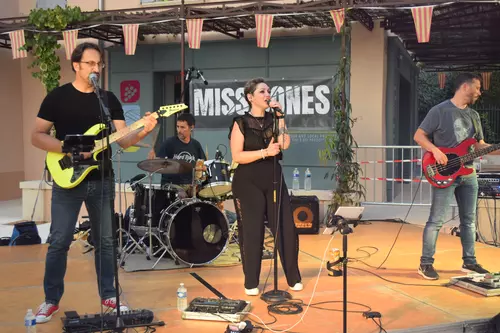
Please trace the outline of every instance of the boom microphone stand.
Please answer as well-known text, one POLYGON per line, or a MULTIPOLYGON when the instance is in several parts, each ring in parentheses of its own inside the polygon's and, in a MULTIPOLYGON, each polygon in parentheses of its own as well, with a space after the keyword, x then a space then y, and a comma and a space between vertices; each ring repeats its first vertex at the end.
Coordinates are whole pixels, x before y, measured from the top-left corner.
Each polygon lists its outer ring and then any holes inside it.
MULTIPOLYGON (((274 289, 270 291, 266 292, 261 295, 261 299, 268 303, 273 303, 284 302, 292 298, 290 293, 278 289, 278 269, 277 250, 281 243, 279 240, 279 212, 277 202, 277 179, 276 175, 277 167, 277 158, 275 154, 273 157, 273 211, 272 218, 275 224, 274 247, 273 251, 274 269, 274 289)), ((278 142, 278 130, 279 120, 277 117, 277 112, 271 108, 273 111, 273 134, 274 142, 278 142)), ((281 193, 279 193, 280 197, 280 203, 281 201, 281 193)))

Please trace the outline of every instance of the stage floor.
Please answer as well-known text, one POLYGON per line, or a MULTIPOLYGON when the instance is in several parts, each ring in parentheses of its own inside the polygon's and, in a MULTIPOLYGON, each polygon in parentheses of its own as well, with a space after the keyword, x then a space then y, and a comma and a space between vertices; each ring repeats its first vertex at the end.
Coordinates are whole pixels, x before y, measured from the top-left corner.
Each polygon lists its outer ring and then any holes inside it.
MULTIPOLYGON (((438 286, 449 282, 450 277, 462 275, 460 238, 444 234, 439 235, 435 266, 442 277, 437 281, 426 281, 417 274, 421 245, 422 227, 405 224, 393 250, 382 269, 371 268, 360 262, 352 262, 348 271, 348 301, 361 303, 382 314, 382 325, 386 331, 492 317, 500 311, 500 297, 486 297, 456 286, 444 287, 438 286), (368 272, 380 275, 384 280, 368 272)), ((153 311, 157 319, 165 321, 166 326, 157 328, 157 332, 225 332, 226 323, 182 319, 176 308, 176 290, 181 281, 187 286, 189 299, 196 297, 216 297, 188 273, 195 272, 217 289, 228 298, 252 301, 252 312, 268 324, 274 320, 268 315, 266 304, 258 298, 244 295, 242 265, 227 267, 203 267, 169 270, 126 273, 121 268, 120 273, 123 300, 132 308, 145 308, 153 311)), ((312 304, 324 303, 316 306, 324 308, 310 307, 298 315, 275 315, 278 321, 269 327, 278 331, 291 328, 291 332, 342 332, 342 282, 342 277, 330 277, 321 261, 331 236, 323 235, 300 235, 300 267, 305 288, 300 292, 291 292, 294 297, 301 300, 307 305, 313 296, 312 304), (319 266, 324 267, 318 279, 319 266)), ((0 314, 0 329, 1 333, 14 332, 24 332, 23 319, 28 308, 35 310, 44 298, 42 283, 47 245, 18 247, 0 247, 0 298, 3 304, 0 314)), ((100 308, 92 254, 81 254, 84 250, 81 243, 76 242, 70 250, 66 277, 65 294, 60 305, 60 312, 48 323, 37 326, 37 333, 62 332, 61 318, 65 311, 75 310, 80 314, 100 312, 100 308)), ((366 263, 376 267, 381 264, 390 250, 401 224, 384 222, 375 222, 357 226, 348 237, 349 257, 361 259, 366 263), (366 251, 373 254, 368 259, 366 251)), ((360 312, 368 310, 363 305, 348 304, 349 312, 347 319, 349 332, 361 333, 380 332, 372 320, 365 319, 360 312)), ((479 262, 490 271, 500 271, 500 249, 477 242, 476 249, 479 262)), ((260 289, 264 286, 272 260, 264 260, 262 268, 260 289)), ((336 234, 328 247, 342 248, 342 237, 336 234)), ((280 271, 279 287, 287 290, 286 282, 280 271)), ((272 289, 272 273, 265 289, 272 289)), ((252 315, 248 315, 245 319, 260 320, 252 315)))

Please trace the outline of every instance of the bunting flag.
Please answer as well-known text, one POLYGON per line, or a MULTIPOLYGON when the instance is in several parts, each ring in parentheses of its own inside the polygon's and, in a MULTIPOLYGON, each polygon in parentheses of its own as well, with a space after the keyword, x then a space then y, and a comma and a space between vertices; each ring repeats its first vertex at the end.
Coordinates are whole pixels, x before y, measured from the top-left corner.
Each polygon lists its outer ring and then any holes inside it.
POLYGON ((440 89, 444 89, 446 80, 446 74, 442 72, 440 72, 439 74, 438 72, 438 77, 439 87, 440 89))
POLYGON ((23 58, 27 57, 27 51, 25 50, 20 50, 18 49, 25 45, 25 39, 24 30, 19 30, 15 31, 9 32, 9 37, 11 41, 11 47, 12 51, 13 59, 23 58))
POLYGON ((270 40, 273 21, 273 15, 267 14, 255 14, 256 25, 257 47, 262 48, 267 48, 270 40))
POLYGON ((139 24, 124 24, 123 26, 122 24, 124 38, 125 50, 125 54, 128 55, 134 55, 135 53, 137 42, 139 24))
POLYGON ((415 7, 411 8, 413 18, 415 26, 416 31, 417 39, 419 43, 425 43, 429 42, 430 38, 431 23, 432 19, 433 11, 433 6, 423 6, 421 7, 415 7))
POLYGON ((337 32, 339 34, 344 23, 345 13, 345 9, 343 8, 341 9, 335 10, 331 10, 330 13, 334 22, 337 32))
POLYGON ((69 60, 71 59, 71 55, 76 46, 76 42, 78 34, 78 30, 76 29, 74 30, 69 30, 63 31, 63 37, 65 48, 66 59, 69 60))
POLYGON ((186 22, 187 26, 188 40, 189 47, 193 49, 200 49, 201 39, 202 30, 203 24, 204 19, 187 19, 186 22))
POLYGON ((482 73, 481 73, 483 81, 483 89, 485 90, 489 90, 490 85, 491 81, 491 72, 484 72, 482 73))

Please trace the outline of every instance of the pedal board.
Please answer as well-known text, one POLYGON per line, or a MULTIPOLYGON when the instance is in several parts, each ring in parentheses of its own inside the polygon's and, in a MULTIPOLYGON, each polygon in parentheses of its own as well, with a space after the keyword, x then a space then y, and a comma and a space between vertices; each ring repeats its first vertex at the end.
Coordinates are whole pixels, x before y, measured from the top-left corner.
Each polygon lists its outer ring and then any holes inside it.
POLYGON ((483 295, 488 297, 493 296, 500 296, 500 272, 495 273, 484 274, 474 273, 470 273, 466 276, 451 277, 450 283, 457 286, 464 288, 483 295))
POLYGON ((211 298, 205 298, 197 297, 191 301, 188 307, 182 314, 182 319, 208 320, 211 321, 220 321, 227 322, 225 321, 238 322, 243 321, 246 314, 240 312, 248 312, 251 307, 251 303, 243 300, 235 300, 211 298))
MULTIPOLYGON (((86 314, 81 316, 75 311, 64 312, 66 316, 61 318, 65 332, 71 333, 98 332, 112 330, 116 328, 116 313, 105 313, 102 317, 100 313, 96 314, 86 314)), ((135 325, 145 326, 153 322, 154 314, 152 311, 143 309, 136 309, 138 310, 123 311, 119 314, 126 326, 135 325)))

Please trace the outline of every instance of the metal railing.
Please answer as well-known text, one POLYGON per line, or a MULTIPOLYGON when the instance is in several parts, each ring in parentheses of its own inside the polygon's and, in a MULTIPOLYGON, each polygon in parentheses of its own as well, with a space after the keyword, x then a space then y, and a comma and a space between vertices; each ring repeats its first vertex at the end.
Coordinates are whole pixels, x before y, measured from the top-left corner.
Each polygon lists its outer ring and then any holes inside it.
POLYGON ((366 190, 366 198, 365 203, 370 204, 415 205, 429 206, 431 202, 431 186, 423 175, 421 165, 423 151, 420 146, 387 146, 361 145, 356 150, 356 161, 361 165, 362 173, 360 180, 366 190))

